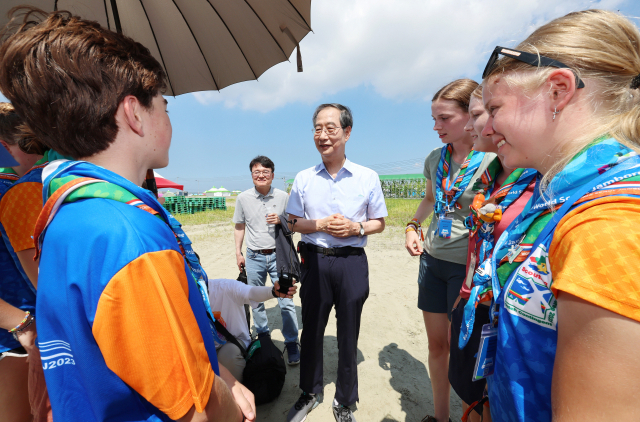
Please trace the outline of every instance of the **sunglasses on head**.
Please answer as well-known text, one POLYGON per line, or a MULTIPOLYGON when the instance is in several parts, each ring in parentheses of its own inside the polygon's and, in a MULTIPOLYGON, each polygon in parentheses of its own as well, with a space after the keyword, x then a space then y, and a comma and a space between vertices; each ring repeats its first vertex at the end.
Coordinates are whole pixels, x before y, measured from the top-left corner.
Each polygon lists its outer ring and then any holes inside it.
MULTIPOLYGON (((482 75, 483 80, 491 73, 500 54, 533 66, 539 67, 543 66, 548 67, 565 68, 570 69, 568 66, 556 60, 543 56, 513 49, 509 49, 499 46, 497 46, 492 53, 482 75)), ((586 87, 584 83, 580 78, 576 76, 577 87, 578 89, 586 87)))

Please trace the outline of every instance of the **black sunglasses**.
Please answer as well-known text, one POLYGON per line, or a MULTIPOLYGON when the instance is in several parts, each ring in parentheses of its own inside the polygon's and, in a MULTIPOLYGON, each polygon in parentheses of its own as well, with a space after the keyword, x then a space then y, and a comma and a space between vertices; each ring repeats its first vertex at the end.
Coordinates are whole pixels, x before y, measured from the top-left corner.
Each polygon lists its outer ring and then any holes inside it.
MULTIPOLYGON (((482 75, 483 80, 487 77, 493 69, 497 60, 498 60, 500 54, 536 67, 544 66, 548 67, 565 68, 570 69, 568 66, 556 60, 543 56, 513 49, 509 49, 499 46, 497 46, 491 55, 482 75)), ((584 82, 576 75, 577 89, 584 88, 585 86, 584 82)))

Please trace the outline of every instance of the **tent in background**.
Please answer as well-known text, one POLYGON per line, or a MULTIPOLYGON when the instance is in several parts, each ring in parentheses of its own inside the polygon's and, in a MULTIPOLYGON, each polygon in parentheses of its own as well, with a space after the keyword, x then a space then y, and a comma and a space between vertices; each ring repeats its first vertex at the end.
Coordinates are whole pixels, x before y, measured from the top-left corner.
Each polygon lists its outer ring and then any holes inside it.
POLYGON ((231 196, 231 192, 222 186, 217 191, 221 193, 218 195, 214 195, 217 196, 222 196, 226 197, 231 196))
POLYGON ((204 192, 204 195, 208 196, 206 197, 221 196, 218 194, 217 196, 216 193, 220 191, 214 186, 212 186, 212 188, 204 192))
POLYGON ((217 197, 226 196, 224 197, 231 196, 231 192, 223 187, 217 188, 216 189, 214 185, 213 187, 205 192, 203 193, 207 196, 210 197, 212 196, 217 197))
POLYGON ((154 171, 154 175, 156 180, 156 184, 158 189, 167 188, 171 188, 180 190, 184 190, 184 186, 171 181, 163 177, 158 173, 154 171))

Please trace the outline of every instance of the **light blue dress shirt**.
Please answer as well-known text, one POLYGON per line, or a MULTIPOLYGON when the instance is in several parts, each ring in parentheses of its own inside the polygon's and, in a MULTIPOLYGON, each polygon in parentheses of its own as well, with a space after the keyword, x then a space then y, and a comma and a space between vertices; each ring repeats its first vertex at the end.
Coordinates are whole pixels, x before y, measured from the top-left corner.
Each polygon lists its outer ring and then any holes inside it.
MULTIPOLYGON (((370 219, 384 218, 388 215, 378 175, 375 171, 353 163, 347 159, 334 180, 322 163, 298 173, 293 184, 286 212, 290 214, 314 220, 324 218, 337 213, 341 214, 348 219, 355 222, 364 222, 370 219)), ((367 237, 352 236, 344 238, 335 237, 323 232, 317 232, 309 234, 302 234, 302 241, 324 247, 342 247, 346 246, 363 247, 367 245, 367 237)))

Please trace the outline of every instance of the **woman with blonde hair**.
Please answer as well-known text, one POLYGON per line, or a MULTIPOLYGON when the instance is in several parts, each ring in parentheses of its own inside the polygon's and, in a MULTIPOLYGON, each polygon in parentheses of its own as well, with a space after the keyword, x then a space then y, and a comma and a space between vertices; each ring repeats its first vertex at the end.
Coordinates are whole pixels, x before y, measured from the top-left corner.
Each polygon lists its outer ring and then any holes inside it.
POLYGON ((450 385, 448 378, 449 350, 448 335, 451 310, 464 280, 467 251, 468 232, 463 223, 469 212, 469 207, 478 188, 476 182, 496 155, 472 151, 472 135, 464 130, 468 117, 468 108, 471 94, 478 84, 470 79, 459 79, 448 84, 435 94, 432 101, 432 116, 434 120, 434 127, 445 146, 437 148, 431 152, 425 161, 424 174, 427 179, 425 197, 419 205, 414 217, 406 226, 406 248, 411 256, 420 256, 419 288, 418 307, 422 310, 429 344, 428 366, 433 393, 435 415, 423 417, 423 422, 446 422, 449 418, 450 385), (422 239, 421 224, 433 211, 434 216, 422 239))
POLYGON ((482 134, 491 137, 506 166, 538 169, 537 187, 530 202, 497 241, 492 258, 482 263, 473 280, 478 289, 492 288, 492 324, 487 328, 486 341, 495 345, 495 354, 482 361, 489 373, 494 360, 493 374, 488 378, 493 421, 551 421, 580 420, 629 421, 638 419, 637 392, 640 387, 640 363, 636 356, 640 341, 640 244, 640 159, 636 152, 640 143, 640 33, 632 23, 615 12, 589 10, 566 15, 540 27, 514 49, 496 47, 484 71, 483 100, 490 115, 482 134))
MULTIPOLYGON (((465 219, 465 226, 470 230, 466 269, 466 277, 451 315, 450 361, 448 377, 453 389, 462 400, 463 410, 469 422, 481 421, 491 422, 489 404, 485 397, 486 380, 477 378, 474 373, 476 357, 481 339, 482 325, 489 323, 489 312, 490 298, 485 297, 479 290, 472 291, 473 283, 472 278, 478 264, 491 255, 495 241, 524 208, 534 191, 536 170, 530 169, 513 169, 502 164, 503 158, 498 155, 490 164, 479 180, 481 188, 474 198, 470 208, 472 213, 465 219), (465 311, 472 321, 470 325, 463 324, 465 311)), ((488 118, 482 99, 482 86, 478 86, 473 92, 469 106, 469 119, 465 128, 472 136, 475 152, 497 153, 497 149, 490 137, 486 137, 481 134, 488 118)))

